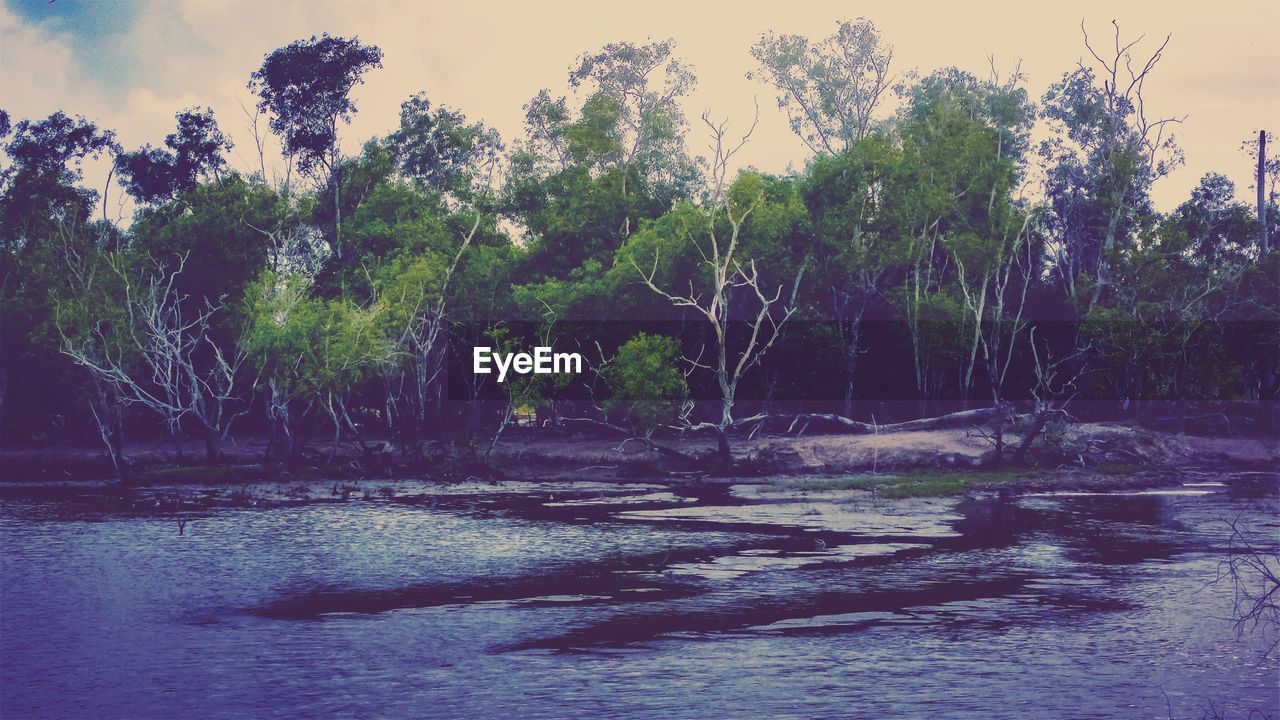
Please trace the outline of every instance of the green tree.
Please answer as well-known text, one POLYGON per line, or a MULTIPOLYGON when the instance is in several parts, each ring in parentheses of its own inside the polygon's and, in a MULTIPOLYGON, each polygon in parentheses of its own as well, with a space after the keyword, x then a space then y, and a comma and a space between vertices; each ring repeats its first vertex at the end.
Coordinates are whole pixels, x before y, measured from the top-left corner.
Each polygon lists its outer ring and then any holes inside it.
POLYGON ((333 195, 334 217, 334 251, 340 258, 343 253, 341 230, 342 221, 341 208, 341 152, 338 140, 338 123, 349 123, 356 106, 349 94, 369 70, 382 67, 382 52, 378 47, 362 45, 357 38, 323 36, 296 41, 267 55, 259 69, 252 73, 248 87, 259 96, 258 110, 270 114, 270 128, 280 137, 290 168, 296 160, 299 171, 316 178, 323 178, 333 195))
POLYGON ((1147 117, 1143 95, 1145 82, 1161 58, 1169 38, 1144 60, 1132 55, 1139 40, 1122 44, 1119 27, 1115 22, 1115 52, 1095 49, 1086 32, 1084 39, 1092 64, 1081 65, 1049 89, 1043 100, 1043 115, 1054 133, 1039 148, 1046 166, 1046 195, 1049 199, 1048 227, 1052 240, 1054 277, 1078 313, 1084 315, 1108 285, 1111 256, 1117 248, 1133 242, 1137 230, 1152 213, 1149 197, 1150 185, 1180 165, 1183 157, 1170 128, 1181 119, 1147 117))
POLYGON ((81 403, 75 368, 58 350, 59 340, 54 328, 55 306, 49 291, 67 286, 65 241, 72 238, 76 253, 87 257, 91 247, 117 246, 122 236, 108 225, 90 223, 100 194, 82 186, 84 161, 110 155, 118 150, 112 131, 104 131, 82 117, 56 112, 39 121, 20 120, 2 135, 10 138, 4 149, 9 162, 0 171, 0 429, 17 418, 10 410, 11 401, 27 407, 21 424, 43 424, 46 415, 70 414, 81 403))
POLYGON ((814 300, 839 327, 841 338, 843 414, 851 418, 857 365, 862 353, 863 319, 872 305, 894 287, 907 263, 906 244, 900 241, 903 199, 897 194, 903 154, 890 136, 873 135, 854 142, 848 150, 832 155, 819 155, 809 166, 803 189, 807 213, 812 220, 815 237, 815 261, 813 285, 824 293, 814 300))
POLYGON ((629 425, 633 434, 650 442, 654 432, 661 424, 675 421, 688 393, 685 377, 679 368, 680 350, 678 342, 670 337, 639 333, 623 344, 605 372, 611 393, 602 406, 609 416, 621 418, 629 425))
POLYGON ((816 43, 800 35, 767 33, 750 49, 759 69, 747 77, 757 76, 776 90, 778 107, 786 111, 792 131, 816 154, 835 154, 849 149, 871 131, 876 108, 894 80, 890 70, 894 48, 882 41, 879 32, 870 20, 839 21, 836 33, 816 43))
POLYGON ((177 114, 177 130, 166 137, 165 145, 168 149, 156 148, 148 145, 137 151, 120 154, 116 159, 116 171, 129 194, 139 203, 151 203, 173 199, 181 193, 194 189, 201 179, 218 177, 226 165, 222 154, 231 150, 234 144, 220 131, 211 109, 190 108, 177 114))
POLYGON ((460 111, 444 106, 432 107, 426 93, 419 93, 401 104, 400 128, 388 138, 396 153, 402 172, 419 183, 438 192, 469 194, 472 184, 484 180, 505 148, 497 131, 479 122, 469 123, 460 111))

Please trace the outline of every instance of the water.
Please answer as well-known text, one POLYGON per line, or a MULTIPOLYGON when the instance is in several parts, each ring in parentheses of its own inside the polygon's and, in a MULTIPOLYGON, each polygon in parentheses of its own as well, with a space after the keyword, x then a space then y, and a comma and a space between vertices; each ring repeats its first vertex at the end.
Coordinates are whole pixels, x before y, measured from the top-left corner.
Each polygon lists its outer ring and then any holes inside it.
POLYGON ((529 487, 425 490, 408 499, 193 511, 181 536, 173 516, 10 495, 0 506, 0 716, 7 717, 697 717, 1200 718, 1211 705, 1226 717, 1278 713, 1280 670, 1262 656, 1272 637, 1234 633, 1230 583, 1212 584, 1230 539, 1224 519, 1236 518, 1273 549, 1280 536, 1276 497, 1240 497, 1221 486, 1196 486, 1197 494, 1036 496, 1013 500, 882 502, 825 496, 767 498, 747 491, 708 495, 656 488, 529 487))

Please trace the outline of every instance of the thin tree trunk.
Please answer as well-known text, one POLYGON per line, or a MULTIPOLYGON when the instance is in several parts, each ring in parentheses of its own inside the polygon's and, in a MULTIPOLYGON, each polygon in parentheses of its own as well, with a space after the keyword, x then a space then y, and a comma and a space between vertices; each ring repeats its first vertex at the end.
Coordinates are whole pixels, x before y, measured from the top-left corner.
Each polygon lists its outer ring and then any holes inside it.
POLYGON ((1260 229, 1260 259, 1269 252, 1269 229, 1267 223, 1267 207, 1264 190, 1265 186, 1266 138, 1266 131, 1262 129, 1259 133, 1259 146, 1256 182, 1257 190, 1257 210, 1260 229))
POLYGON ((206 429, 205 433, 206 463, 211 465, 215 464, 219 461, 221 453, 221 439, 218 433, 212 429, 206 429))

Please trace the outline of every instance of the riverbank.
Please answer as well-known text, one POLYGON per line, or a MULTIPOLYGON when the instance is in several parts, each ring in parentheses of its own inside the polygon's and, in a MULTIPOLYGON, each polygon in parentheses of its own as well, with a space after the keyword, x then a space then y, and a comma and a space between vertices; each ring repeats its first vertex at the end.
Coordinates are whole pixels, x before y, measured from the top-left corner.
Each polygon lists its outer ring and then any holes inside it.
POLYGON ((209 465, 196 442, 137 443, 127 446, 128 468, 120 475, 98 447, 6 448, 0 451, 0 496, 96 497, 107 503, 195 506, 270 504, 412 497, 419 485, 441 484, 481 486, 516 478, 523 482, 569 485, 581 483, 687 485, 715 488, 747 483, 800 492, 862 491, 884 499, 954 495, 976 492, 1099 491, 1153 488, 1184 482, 1200 473, 1241 477, 1245 483, 1274 483, 1280 460, 1280 442, 1265 437, 1212 437, 1171 434, 1117 424, 1068 424, 1045 436, 1021 463, 996 463, 994 442, 976 429, 927 430, 868 435, 768 436, 735 442, 735 466, 728 472, 712 472, 698 460, 714 453, 714 441, 700 438, 648 447, 638 441, 512 433, 489 453, 460 444, 431 443, 418 457, 409 457, 380 442, 342 446, 333 457, 317 448, 288 463, 264 463, 266 440, 254 437, 229 446, 218 464, 209 465))

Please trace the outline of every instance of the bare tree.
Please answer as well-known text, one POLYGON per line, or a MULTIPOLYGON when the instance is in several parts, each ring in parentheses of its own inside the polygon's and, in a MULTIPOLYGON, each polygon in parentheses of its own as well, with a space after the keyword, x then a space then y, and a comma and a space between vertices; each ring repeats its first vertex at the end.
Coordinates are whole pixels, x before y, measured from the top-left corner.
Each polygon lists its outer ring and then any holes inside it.
MULTIPOLYGON (((1270 227, 1268 223, 1268 207, 1276 202, 1277 185, 1280 184, 1280 156, 1273 147, 1268 150, 1268 134, 1266 130, 1260 130, 1256 139, 1246 140, 1242 145, 1242 150, 1257 163, 1253 185, 1256 192, 1257 216, 1260 227, 1259 258, 1265 256, 1270 249, 1270 227)), ((1272 140, 1275 134, 1271 132, 1272 140)))
POLYGON ((1059 248, 1058 266, 1065 276, 1072 298, 1076 297, 1075 278, 1083 273, 1092 273, 1094 280, 1087 307, 1096 303, 1102 291, 1110 282, 1109 257, 1116 244, 1121 229, 1135 211, 1135 187, 1145 187, 1181 165, 1183 157, 1170 130, 1170 126, 1182 123, 1185 117, 1153 117, 1148 114, 1144 92, 1145 82, 1158 64, 1171 38, 1170 34, 1143 62, 1135 63, 1133 50, 1146 36, 1122 44, 1119 25, 1113 20, 1114 35, 1111 49, 1095 47, 1082 20, 1081 29, 1086 49, 1096 66, 1091 68, 1081 62, 1080 71, 1092 78, 1095 71, 1104 85, 1096 103, 1101 116, 1086 121, 1097 125, 1088 130, 1071 132, 1104 173, 1112 175, 1100 188, 1107 211, 1106 224, 1095 267, 1079 267, 1069 248, 1059 248))
POLYGON ((688 419, 691 406, 687 406, 683 418, 688 429, 714 430, 718 439, 718 458, 726 466, 733 462, 727 435, 734 424, 733 411, 739 381, 747 371, 758 364, 778 338, 783 326, 795 311, 795 300, 806 265, 802 263, 793 282, 789 299, 782 300, 784 287, 781 283, 771 291, 763 286, 754 258, 743 263, 739 258, 741 233, 748 218, 764 200, 762 188, 726 187, 729 160, 749 141, 758 121, 758 111, 755 120, 739 141, 731 145, 727 138, 728 121, 713 122, 705 112, 701 118, 711 131, 711 186, 705 209, 707 222, 696 229, 687 231, 686 240, 695 247, 709 273, 709 285, 703 288, 695 288, 692 279, 685 295, 660 288, 655 279, 660 259, 655 251, 652 268, 645 272, 633 259, 632 264, 648 287, 677 307, 690 309, 705 318, 714 332, 715 344, 712 358, 705 363, 699 358, 686 361, 714 373, 721 393, 721 411, 719 420, 712 423, 692 423, 688 419), (746 345, 740 350, 730 350, 729 331, 731 306, 741 288, 756 301, 756 314, 748 320, 749 334, 746 345), (719 219, 728 225, 727 237, 717 228, 719 219))
MULTIPOLYGON (((103 296, 111 292, 111 277, 101 277, 104 266, 101 255, 77 242, 73 234, 77 223, 69 223, 64 220, 58 226, 62 255, 66 268, 66 282, 74 298, 60 298, 55 311, 55 321, 61 333, 64 325, 76 328, 70 332, 84 334, 88 327, 111 320, 110 314, 96 307, 103 296)), ((91 413, 110 460, 118 475, 124 464, 122 401, 114 386, 95 374, 91 374, 94 392, 88 401, 91 413)), ((104 344, 94 348, 100 357, 108 351, 104 344)), ((134 359, 127 353, 121 353, 122 361, 131 363, 134 359)))
POLYGON ((1269 249, 1269 229, 1267 225, 1266 210, 1266 201, 1264 191, 1264 182, 1266 166, 1266 131, 1259 131, 1258 145, 1259 147, 1256 180, 1257 190, 1257 209, 1261 235, 1260 244, 1260 255, 1265 256, 1269 249))
POLYGON ((100 322, 89 333, 71 335, 58 326, 62 341, 61 351, 93 374, 94 378, 116 392, 124 405, 139 404, 159 414, 174 432, 185 418, 192 417, 204 431, 207 461, 215 462, 235 420, 249 412, 252 400, 243 393, 241 372, 246 356, 238 342, 230 353, 212 338, 213 318, 222 308, 207 302, 204 307, 192 310, 174 285, 184 268, 187 255, 181 255, 172 271, 157 260, 145 279, 138 284, 118 257, 108 258, 108 265, 122 283, 124 319, 116 328, 100 322))
POLYGON ((1091 346, 1075 346, 1069 352, 1055 357, 1047 341, 1041 346, 1037 345, 1035 327, 1031 327, 1029 341, 1032 352, 1036 382, 1030 390, 1033 401, 1032 426, 1024 433, 1014 454, 1014 459, 1019 460, 1029 451, 1034 442, 1043 432, 1051 420, 1067 417, 1066 407, 1080 392, 1080 381, 1087 370, 1086 357, 1092 350, 1091 346))
POLYGON ((1238 636, 1242 636, 1246 631, 1259 630, 1266 635, 1271 635, 1271 641, 1264 652, 1264 657, 1270 657, 1280 646, 1280 551, 1258 547, 1237 519, 1226 521, 1231 531, 1227 558, 1220 563, 1218 581, 1229 578, 1233 588, 1234 624, 1238 636))

